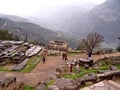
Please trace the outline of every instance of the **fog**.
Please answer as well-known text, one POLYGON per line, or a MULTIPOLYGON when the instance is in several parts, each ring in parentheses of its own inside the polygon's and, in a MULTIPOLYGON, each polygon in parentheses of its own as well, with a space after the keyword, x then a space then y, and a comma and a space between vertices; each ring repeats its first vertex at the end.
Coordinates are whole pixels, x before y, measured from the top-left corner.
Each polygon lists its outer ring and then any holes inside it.
POLYGON ((47 17, 51 15, 51 14, 55 12, 61 8, 62 8, 68 5, 80 5, 85 8, 89 9, 94 7, 95 6, 104 2, 106 0, 0 0, 0 13, 13 15, 26 16, 24 17, 31 16, 36 17, 34 16, 47 17))

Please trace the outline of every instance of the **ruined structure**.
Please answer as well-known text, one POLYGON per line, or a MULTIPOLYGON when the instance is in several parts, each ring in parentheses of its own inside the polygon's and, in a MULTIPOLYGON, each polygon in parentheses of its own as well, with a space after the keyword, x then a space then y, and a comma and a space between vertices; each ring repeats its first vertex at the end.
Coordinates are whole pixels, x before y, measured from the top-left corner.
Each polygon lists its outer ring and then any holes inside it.
POLYGON ((0 81, 0 90, 23 90, 24 84, 22 82, 18 82, 16 81, 16 77, 8 77, 0 81))
POLYGON ((55 41, 51 40, 50 42, 49 40, 48 49, 50 49, 62 51, 68 51, 68 43, 67 43, 64 41, 55 41))
MULTIPOLYGON (((12 63, 13 64, 20 64, 20 68, 21 66, 20 62, 21 64, 25 59, 33 56, 39 53, 42 49, 42 47, 35 45, 34 45, 28 43, 24 43, 24 41, 0 41, 0 65, 4 65, 12 63)), ((23 65, 25 65, 24 63, 23 65)))

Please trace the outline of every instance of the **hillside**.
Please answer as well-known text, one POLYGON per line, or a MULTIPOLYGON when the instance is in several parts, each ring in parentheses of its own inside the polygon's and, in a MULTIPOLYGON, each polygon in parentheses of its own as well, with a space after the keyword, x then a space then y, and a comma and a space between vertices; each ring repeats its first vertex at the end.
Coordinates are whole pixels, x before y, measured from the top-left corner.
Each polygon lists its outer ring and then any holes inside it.
POLYGON ((80 17, 81 22, 82 23, 76 22, 77 23, 73 25, 76 25, 78 23, 80 23, 78 24, 80 25, 75 27, 80 27, 74 31, 76 34, 80 34, 81 33, 80 31, 84 30, 85 33, 97 32, 103 35, 104 36, 106 41, 114 42, 120 34, 119 35, 120 31, 120 26, 119 28, 120 22, 120 1, 118 0, 109 0, 100 5, 96 7, 85 15, 83 18, 82 16, 82 20, 80 17))
POLYGON ((29 22, 31 20, 26 19, 26 18, 14 15, 12 15, 0 14, 0 18, 6 18, 12 21, 19 22, 29 22))
POLYGON ((47 21, 52 23, 51 27, 55 28, 57 30, 71 33, 79 37, 83 37, 89 33, 96 32, 97 32, 104 36, 105 40, 105 42, 110 44, 111 43, 112 45, 117 43, 117 38, 120 34, 120 2, 119 0, 107 0, 107 1, 100 5, 99 5, 91 10, 87 11, 84 9, 78 6, 79 7, 72 7, 74 6, 64 8, 61 10, 55 13, 51 18, 52 19, 47 19, 50 21, 47 21))
POLYGON ((12 34, 16 35, 22 40, 24 40, 26 38, 26 34, 27 36, 29 41, 33 42, 34 41, 45 44, 47 44, 49 40, 64 40, 69 43, 70 47, 77 47, 79 43, 79 39, 75 38, 77 37, 74 38, 70 36, 68 35, 70 34, 67 34, 60 32, 59 33, 48 29, 42 27, 33 23, 27 21, 27 22, 23 19, 21 20, 20 18, 18 23, 18 21, 13 21, 6 18, 0 18, 0 29, 5 29, 9 30, 12 34), (71 41, 72 40, 74 41, 71 41))

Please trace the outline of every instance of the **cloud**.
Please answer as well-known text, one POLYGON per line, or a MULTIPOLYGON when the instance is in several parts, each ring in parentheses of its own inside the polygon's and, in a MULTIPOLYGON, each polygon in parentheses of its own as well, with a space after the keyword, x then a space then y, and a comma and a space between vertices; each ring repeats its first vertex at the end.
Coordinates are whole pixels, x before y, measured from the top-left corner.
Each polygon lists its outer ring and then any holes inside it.
POLYGON ((68 4, 77 3, 84 3, 88 2, 97 3, 101 3, 106 0, 0 0, 0 13, 10 14, 25 15, 30 15, 38 12, 40 11, 44 12, 43 11, 48 9, 51 8, 56 8, 61 7, 68 4))

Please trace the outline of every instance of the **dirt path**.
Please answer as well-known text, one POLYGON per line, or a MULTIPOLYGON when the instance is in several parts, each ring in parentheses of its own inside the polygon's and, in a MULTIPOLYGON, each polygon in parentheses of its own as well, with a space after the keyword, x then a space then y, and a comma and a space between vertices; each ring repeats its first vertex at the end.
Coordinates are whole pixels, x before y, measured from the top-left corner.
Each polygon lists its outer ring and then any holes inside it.
POLYGON ((43 82, 46 78, 47 80, 47 78, 50 74, 50 73, 54 72, 57 66, 65 62, 61 60, 60 56, 58 57, 49 57, 45 60, 47 60, 45 64, 44 64, 41 62, 33 69, 31 73, 22 73, 14 72, 16 73, 10 72, 0 72, 0 79, 4 79, 4 78, 9 76, 13 76, 17 77, 17 80, 20 81, 21 81, 29 85, 30 85, 34 86, 38 84, 38 82, 43 82))
MULTIPOLYGON (((47 57, 46 61, 47 60, 45 64, 44 64, 41 62, 33 69, 31 73, 22 73, 14 72, 16 73, 10 72, 0 72, 0 79, 2 79, 9 76, 13 76, 17 77, 17 80, 19 80, 25 83, 26 84, 34 86, 37 85, 38 82, 42 82, 42 81, 46 80, 46 79, 49 75, 50 73, 54 72, 56 67, 65 62, 61 60, 61 56, 55 57, 54 57, 50 56, 52 57, 47 57)), ((105 56, 120 56, 120 53, 115 53, 111 54, 97 55, 93 55, 92 59, 93 58, 94 59, 98 59, 105 56)), ((68 58, 70 60, 75 59, 76 57, 76 59, 80 58, 84 58, 88 57, 84 54, 80 54, 78 55, 69 55, 68 58)))

